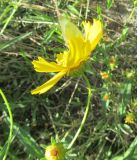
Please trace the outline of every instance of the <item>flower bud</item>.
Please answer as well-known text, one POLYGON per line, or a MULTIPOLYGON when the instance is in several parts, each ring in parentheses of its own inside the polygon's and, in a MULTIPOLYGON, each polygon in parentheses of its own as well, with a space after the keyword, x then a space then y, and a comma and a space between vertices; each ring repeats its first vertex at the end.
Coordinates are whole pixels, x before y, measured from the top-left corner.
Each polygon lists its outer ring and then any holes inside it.
POLYGON ((58 143, 54 143, 56 144, 52 144, 47 147, 45 153, 45 158, 48 160, 64 160, 66 151, 63 145, 64 144, 58 143))
POLYGON ((108 79, 109 78, 109 74, 106 72, 100 72, 101 78, 104 79, 108 79))

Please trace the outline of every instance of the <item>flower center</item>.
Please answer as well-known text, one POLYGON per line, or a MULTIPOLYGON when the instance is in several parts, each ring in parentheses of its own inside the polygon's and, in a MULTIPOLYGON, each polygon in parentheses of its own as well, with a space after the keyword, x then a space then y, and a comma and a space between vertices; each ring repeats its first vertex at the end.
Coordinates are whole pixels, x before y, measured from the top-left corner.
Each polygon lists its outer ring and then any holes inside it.
POLYGON ((54 148, 55 149, 48 150, 46 154, 46 156, 50 158, 51 157, 57 157, 59 154, 58 150, 54 148))
POLYGON ((52 149, 50 153, 51 155, 52 156, 57 156, 58 154, 58 150, 54 149, 53 150, 52 149))

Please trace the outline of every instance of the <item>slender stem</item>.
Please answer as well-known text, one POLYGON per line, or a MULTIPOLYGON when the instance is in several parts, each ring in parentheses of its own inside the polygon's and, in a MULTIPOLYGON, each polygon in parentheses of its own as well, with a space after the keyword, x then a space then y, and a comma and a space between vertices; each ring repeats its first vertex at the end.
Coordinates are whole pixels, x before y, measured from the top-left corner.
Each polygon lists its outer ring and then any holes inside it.
POLYGON ((58 19, 60 16, 60 14, 58 6, 58 1, 57 0, 53 0, 55 6, 55 10, 57 14, 58 19))
POLYGON ((85 21, 87 19, 88 13, 89 4, 89 0, 87 0, 86 10, 85 17, 85 21))
POLYGON ((86 120, 88 113, 90 104, 90 100, 92 95, 91 92, 91 87, 88 79, 84 74, 85 83, 86 81, 88 91, 88 95, 86 109, 84 115, 84 116, 78 129, 74 137, 70 143, 67 149, 70 149, 73 145, 77 139, 80 133, 83 128, 86 121, 86 120))
POLYGON ((136 7, 134 7, 131 12, 125 23, 125 25, 130 22, 131 18, 134 16, 136 9, 136 7))
POLYGON ((7 142, 7 146, 4 157, 3 156, 3 160, 5 160, 10 146, 10 144, 12 140, 13 124, 13 118, 11 110, 8 102, 6 98, 6 97, 1 89, 0 88, 0 93, 5 103, 9 114, 10 120, 10 130, 7 142))
POLYGON ((52 124, 57 140, 58 138, 59 140, 59 136, 55 125, 54 122, 52 115, 49 109, 47 109, 49 108, 45 106, 45 107, 47 110, 52 124))

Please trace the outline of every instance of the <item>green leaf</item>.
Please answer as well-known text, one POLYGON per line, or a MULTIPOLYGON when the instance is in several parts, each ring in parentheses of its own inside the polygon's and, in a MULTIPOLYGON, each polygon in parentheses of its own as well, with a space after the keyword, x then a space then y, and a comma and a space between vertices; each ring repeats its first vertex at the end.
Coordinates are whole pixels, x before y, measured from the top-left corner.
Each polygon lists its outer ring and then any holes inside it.
POLYGON ((130 83, 123 83, 120 88, 120 92, 122 95, 122 101, 119 106, 119 113, 122 115, 126 113, 126 107, 127 105, 130 101, 132 88, 132 84, 130 83))
POLYGON ((137 135, 134 140, 129 147, 126 152, 119 156, 114 157, 110 160, 136 160, 137 156, 137 135))
POLYGON ((72 13, 75 15, 79 16, 79 12, 78 11, 74 6, 70 5, 67 6, 67 7, 71 12, 72 13))
POLYGON ((26 149, 27 152, 30 153, 34 158, 38 157, 36 158, 42 158, 44 154, 41 149, 40 147, 34 139, 29 133, 30 132, 28 132, 24 129, 18 125, 17 124, 15 125, 14 123, 14 128, 13 133, 18 137, 19 141, 23 144, 26 149))
POLYGON ((48 160, 46 158, 42 158, 39 160, 48 160))
POLYGON ((5 43, 0 44, 0 51, 1 51, 11 46, 11 45, 15 44, 19 41, 21 41, 21 40, 26 38, 27 37, 33 33, 31 32, 23 34, 22 35, 14 38, 10 40, 5 42, 5 43))
POLYGON ((114 1, 112 0, 107 0, 107 9, 110 9, 112 6, 114 1))

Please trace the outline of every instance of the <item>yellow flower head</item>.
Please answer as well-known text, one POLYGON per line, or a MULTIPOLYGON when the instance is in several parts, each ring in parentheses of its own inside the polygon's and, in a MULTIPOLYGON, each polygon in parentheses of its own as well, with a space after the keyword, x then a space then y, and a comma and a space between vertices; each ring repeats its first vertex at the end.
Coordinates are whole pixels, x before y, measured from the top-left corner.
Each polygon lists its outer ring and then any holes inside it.
POLYGON ((48 160, 64 160, 66 151, 62 144, 61 143, 58 143, 50 145, 46 148, 45 154, 45 158, 48 160))
POLYGON ((128 113, 125 118, 125 123, 132 124, 130 123, 134 123, 135 118, 133 113, 128 113))
POLYGON ((62 53, 56 54, 56 58, 55 62, 49 62, 43 58, 39 56, 37 60, 33 60, 32 64, 34 65, 34 69, 38 72, 58 72, 55 76, 48 81, 46 82, 42 85, 31 91, 32 94, 41 94, 47 91, 53 87, 63 76, 67 75, 67 76, 76 71, 80 69, 82 64, 88 59, 92 51, 93 51, 100 40, 102 36, 103 32, 101 21, 94 19, 92 24, 89 22, 83 22, 84 30, 84 34, 78 29, 76 25, 75 25, 69 20, 62 16, 61 16, 59 20, 63 36, 68 49, 63 52, 65 53, 62 53))
POLYGON ((109 78, 109 74, 106 72, 100 72, 101 78, 104 79, 108 79, 109 78))
POLYGON ((104 102, 105 101, 108 101, 109 99, 109 95, 107 94, 106 93, 103 97, 104 102))

